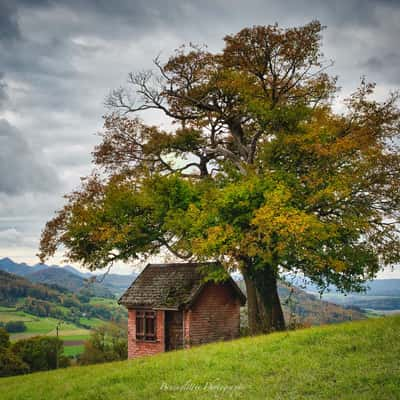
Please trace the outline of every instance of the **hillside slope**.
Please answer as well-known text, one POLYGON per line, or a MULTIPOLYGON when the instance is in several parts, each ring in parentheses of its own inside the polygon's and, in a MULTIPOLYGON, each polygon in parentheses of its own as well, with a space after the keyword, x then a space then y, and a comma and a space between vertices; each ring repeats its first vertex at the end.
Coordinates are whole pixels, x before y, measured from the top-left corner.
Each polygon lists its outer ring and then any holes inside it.
POLYGON ((76 292, 83 289, 88 290, 95 296, 112 298, 112 295, 119 297, 130 285, 137 276, 137 274, 133 273, 129 275, 107 274, 103 276, 103 274, 97 275, 86 272, 84 273, 69 265, 62 267, 54 265, 50 266, 43 264, 38 264, 31 267, 25 263, 17 263, 8 258, 2 258, 0 261, 0 271, 4 271, 13 274, 24 277, 34 282, 49 284, 53 284, 66 288, 71 291, 76 292))
POLYGON ((78 292, 85 289, 91 293, 91 295, 99 297, 112 298, 113 295, 107 288, 96 282, 90 282, 85 278, 83 278, 63 268, 57 267, 48 267, 48 268, 26 275, 26 278, 33 282, 57 285, 65 288, 73 292, 78 292))
POLYGON ((30 297, 41 300, 51 301, 55 301, 63 294, 60 290, 60 288, 54 288, 38 283, 36 284, 22 277, 0 270, 0 305, 5 306, 14 306, 18 300, 17 299, 30 297))
POLYGON ((202 346, 189 350, 167 353, 143 359, 84 367, 78 367, 17 377, 0 379, 0 387, 3 400, 45 399, 49 400, 68 399, 109 399, 203 399, 304 399, 394 399, 400 397, 400 365, 397 358, 400 353, 400 316, 375 319, 241 339, 236 341, 202 346))
POLYGON ((289 325, 294 322, 300 323, 306 325, 319 325, 349 321, 353 321, 366 318, 365 312, 359 308, 347 306, 341 306, 334 303, 322 300, 318 296, 306 292, 296 287, 290 287, 280 282, 278 286, 278 291, 285 317, 286 324, 289 325))
MULTIPOLYGON (((346 306, 341 306, 331 302, 321 300, 318 296, 307 292, 294 286, 289 286, 283 282, 278 282, 278 292, 284 314, 286 325, 291 326, 294 324, 300 324, 304 326, 319 325, 335 323, 347 321, 353 321, 367 318, 367 314, 361 308, 346 306)), ((243 308, 241 311, 242 326, 247 326, 247 308, 243 308)), ((242 291, 246 293, 245 283, 241 280, 237 282, 242 291)))
MULTIPOLYGON (((367 281, 364 286, 365 288, 365 292, 352 292, 345 294, 338 291, 334 285, 330 286, 328 291, 323 294, 322 299, 332 303, 347 307, 353 307, 377 311, 379 312, 400 311, 400 279, 378 279, 371 281, 367 281)), ((314 294, 318 296, 320 289, 308 281, 303 281, 294 277, 289 277, 292 284, 303 288, 306 292, 314 294)))

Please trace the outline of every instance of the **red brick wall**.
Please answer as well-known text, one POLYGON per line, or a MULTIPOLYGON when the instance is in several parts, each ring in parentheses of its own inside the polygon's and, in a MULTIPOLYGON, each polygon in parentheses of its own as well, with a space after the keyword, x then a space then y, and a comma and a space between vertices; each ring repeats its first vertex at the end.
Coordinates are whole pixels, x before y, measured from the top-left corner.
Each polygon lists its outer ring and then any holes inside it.
POLYGON ((165 351, 164 326, 164 319, 165 315, 164 311, 156 311, 156 334, 157 338, 155 342, 137 341, 136 338, 136 311, 133 309, 128 309, 128 358, 132 358, 142 356, 155 354, 161 352, 165 351))
MULTIPOLYGON (((221 284, 217 285, 210 283, 203 290, 190 310, 184 312, 184 347, 216 341, 233 339, 239 336, 240 324, 240 301, 234 296, 233 289, 227 284, 221 284)), ((156 311, 156 330, 157 340, 154 342, 136 341, 136 313, 134 309, 128 309, 128 358, 150 355, 165 351, 165 311, 156 311)))
POLYGON ((215 341, 232 339, 239 336, 240 324, 240 303, 238 299, 234 297, 233 290, 228 284, 215 284, 209 283, 203 290, 190 311, 185 313, 185 330, 184 334, 186 347, 193 345, 215 341))

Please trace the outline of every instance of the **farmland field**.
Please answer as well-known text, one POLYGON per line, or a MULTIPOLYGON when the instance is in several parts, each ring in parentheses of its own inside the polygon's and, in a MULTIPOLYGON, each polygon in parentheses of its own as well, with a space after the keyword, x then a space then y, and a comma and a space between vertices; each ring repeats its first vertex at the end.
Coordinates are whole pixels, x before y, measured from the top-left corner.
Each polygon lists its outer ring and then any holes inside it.
MULTIPOLYGON (((0 322, 5 323, 11 321, 23 321, 28 329, 24 332, 11 334, 10 338, 13 342, 21 339, 28 338, 33 336, 42 335, 56 336, 56 328, 58 321, 57 319, 45 317, 39 317, 20 311, 18 311, 14 308, 0 307, 0 322)), ((72 323, 66 322, 62 322, 59 326, 59 336, 64 342, 65 354, 69 356, 74 356, 81 353, 83 350, 83 342, 88 339, 90 333, 90 329, 84 329, 72 323)), ((93 327, 100 325, 103 321, 96 319, 84 319, 84 323, 93 327)))

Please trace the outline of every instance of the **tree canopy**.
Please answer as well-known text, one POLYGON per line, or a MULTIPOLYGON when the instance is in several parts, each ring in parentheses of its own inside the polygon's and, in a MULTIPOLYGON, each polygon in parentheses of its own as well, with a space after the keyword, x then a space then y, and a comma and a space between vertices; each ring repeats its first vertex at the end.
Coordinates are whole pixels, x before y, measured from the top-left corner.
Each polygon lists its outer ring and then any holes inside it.
POLYGON ((382 266, 392 265, 400 260, 399 232, 400 176, 398 93, 391 93, 385 101, 379 102, 374 98, 374 85, 364 80, 349 98, 340 101, 335 78, 326 73, 330 65, 321 52, 321 23, 314 21, 304 26, 285 29, 278 26, 255 26, 225 37, 225 46, 221 52, 213 53, 204 48, 191 45, 181 47, 164 63, 155 58, 153 70, 129 74, 129 85, 112 92, 107 102, 112 111, 106 116, 101 143, 93 150, 95 172, 84 180, 80 189, 66 196, 67 203, 46 226, 42 235, 40 253, 42 259, 53 255, 61 245, 65 248, 67 257, 92 269, 103 268, 117 260, 128 261, 167 251, 182 259, 221 261, 229 270, 240 269, 246 282, 251 332, 284 328, 284 322, 276 290, 276 279, 285 271, 304 274, 322 288, 334 283, 342 291, 359 290, 366 279, 373 278, 382 266), (171 128, 167 130, 145 124, 136 114, 151 109, 160 110, 171 120, 171 128))

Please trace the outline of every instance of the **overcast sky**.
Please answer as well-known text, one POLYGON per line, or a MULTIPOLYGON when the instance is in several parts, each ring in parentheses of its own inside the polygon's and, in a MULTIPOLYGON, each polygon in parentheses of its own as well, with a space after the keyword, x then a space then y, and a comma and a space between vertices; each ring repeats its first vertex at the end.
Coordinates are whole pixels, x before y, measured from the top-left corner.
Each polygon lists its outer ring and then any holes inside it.
MULTIPOLYGON (((208 45, 212 51, 222 48, 222 38, 247 26, 277 23, 285 27, 304 24, 318 18, 327 28, 324 33, 323 50, 327 57, 336 61, 330 72, 338 75, 343 96, 347 94, 357 86, 362 75, 377 83, 378 95, 383 97, 391 90, 398 89, 400 81, 400 0, 394 0, 258 0, 187 0, 181 1, 159 0, 0 0, 0 258, 8 256, 19 262, 37 263, 36 255, 40 232, 46 222, 63 203, 62 195, 79 185, 79 178, 90 173, 91 150, 98 141, 96 134, 101 128, 105 97, 113 89, 124 84, 128 73, 150 67, 152 59, 160 53, 164 59, 181 44, 191 42, 208 45)), ((400 277, 400 271, 388 272, 380 276, 389 277, 400 277)), ((157 115, 145 115, 147 122, 159 122, 157 115)))

